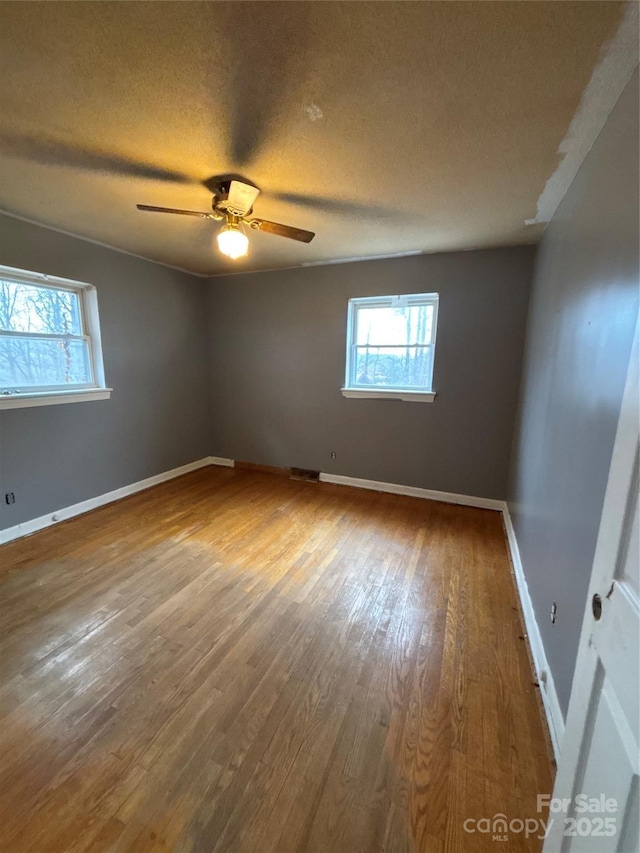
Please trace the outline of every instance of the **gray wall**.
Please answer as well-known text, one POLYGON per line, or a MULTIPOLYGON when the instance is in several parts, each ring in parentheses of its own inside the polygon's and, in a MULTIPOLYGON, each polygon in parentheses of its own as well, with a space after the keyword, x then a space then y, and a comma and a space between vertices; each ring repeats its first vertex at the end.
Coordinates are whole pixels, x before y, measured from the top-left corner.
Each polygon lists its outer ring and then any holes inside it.
POLYGON ((515 437, 509 502, 528 585, 563 712, 567 709, 600 517, 638 307, 638 80, 637 71, 615 108, 544 235, 538 252, 528 328, 519 422, 515 437), (552 626, 548 615, 553 600, 558 604, 558 621, 552 626))
POLYGON ((4 216, 0 216, 0 264, 91 282, 97 286, 107 384, 115 389, 110 400, 0 411, 0 528, 5 528, 209 455, 208 419, 209 415, 205 298, 206 286, 202 279, 4 216), (15 491, 16 503, 8 507, 3 500, 6 491, 15 491))
POLYGON ((210 290, 213 422, 212 453, 262 464, 303 467, 345 475, 497 499, 505 498, 534 251, 533 247, 512 248, 408 257, 211 279, 210 290), (440 299, 434 380, 438 395, 434 403, 343 398, 347 304, 349 297, 439 291, 440 299))

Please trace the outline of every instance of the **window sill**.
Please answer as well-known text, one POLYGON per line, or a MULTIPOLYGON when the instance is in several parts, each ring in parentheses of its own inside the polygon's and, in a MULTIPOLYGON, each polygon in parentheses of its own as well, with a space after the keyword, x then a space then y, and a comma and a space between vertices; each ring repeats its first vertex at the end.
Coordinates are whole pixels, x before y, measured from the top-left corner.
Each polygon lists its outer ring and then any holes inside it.
POLYGON ((343 397, 356 399, 360 398, 365 399, 393 399, 408 402, 433 402, 436 396, 436 392, 412 391, 378 390, 343 388, 341 389, 343 397))
POLYGON ((47 391, 24 393, 0 394, 0 410, 73 403, 97 400, 110 399, 112 388, 86 388, 67 391, 59 391, 53 392, 47 391))

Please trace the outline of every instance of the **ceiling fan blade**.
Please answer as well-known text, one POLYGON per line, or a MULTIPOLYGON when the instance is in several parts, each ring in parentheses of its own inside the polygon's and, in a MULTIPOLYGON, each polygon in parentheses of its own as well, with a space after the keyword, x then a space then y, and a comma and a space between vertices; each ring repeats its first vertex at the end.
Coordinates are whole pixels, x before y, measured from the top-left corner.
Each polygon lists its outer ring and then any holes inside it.
POLYGON ((216 218, 212 214, 188 210, 169 208, 138 204, 137 209, 142 211, 166 213, 193 216, 208 219, 216 218))
POLYGON ((251 227, 264 232, 273 234, 301 242, 307 243, 311 242, 316 233, 261 219, 255 219, 253 220, 247 220, 251 227))
POLYGON ((188 184, 197 182, 193 178, 181 172, 131 158, 126 155, 89 148, 52 138, 39 137, 5 131, 0 131, 0 152, 4 154, 47 166, 63 167, 95 172, 162 181, 188 184))
POLYGON ((246 215, 252 208, 255 201, 260 193, 260 190, 255 187, 236 180, 232 180, 230 186, 227 203, 229 207, 242 216, 246 215))

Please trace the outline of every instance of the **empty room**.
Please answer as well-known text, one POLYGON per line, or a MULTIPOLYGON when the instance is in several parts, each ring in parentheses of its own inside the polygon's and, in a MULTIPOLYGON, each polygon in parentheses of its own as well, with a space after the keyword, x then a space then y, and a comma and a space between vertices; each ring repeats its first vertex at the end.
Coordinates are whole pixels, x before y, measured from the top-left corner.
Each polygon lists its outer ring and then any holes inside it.
POLYGON ((7 853, 600 853, 640 852, 639 235, 638 3, 601 0, 247 2, 35 2, 0 0, 0 850, 7 853))

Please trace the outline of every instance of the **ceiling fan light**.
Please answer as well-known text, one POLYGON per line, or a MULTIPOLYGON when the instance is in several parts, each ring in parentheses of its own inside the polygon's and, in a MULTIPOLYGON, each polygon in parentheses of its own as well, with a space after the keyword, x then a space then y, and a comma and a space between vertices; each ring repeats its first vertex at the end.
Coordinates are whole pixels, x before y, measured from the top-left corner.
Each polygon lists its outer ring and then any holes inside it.
POLYGON ((217 236, 218 247, 221 252, 232 259, 236 259, 246 255, 248 250, 249 241, 246 235, 241 231, 237 225, 231 224, 226 224, 220 231, 217 236))

